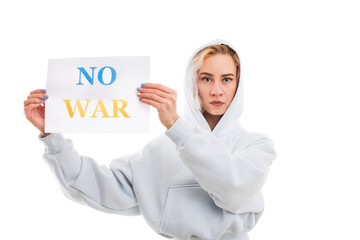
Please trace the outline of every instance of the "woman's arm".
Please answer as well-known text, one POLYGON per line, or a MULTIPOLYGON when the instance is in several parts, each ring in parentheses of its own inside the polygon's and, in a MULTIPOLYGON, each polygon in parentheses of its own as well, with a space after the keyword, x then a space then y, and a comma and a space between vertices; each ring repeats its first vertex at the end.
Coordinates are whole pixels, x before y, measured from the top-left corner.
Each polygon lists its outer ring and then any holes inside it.
POLYGON ((181 116, 165 133, 176 145, 180 157, 185 165, 192 173, 194 177, 208 194, 213 198, 216 205, 236 214, 243 204, 258 192, 264 184, 268 174, 269 168, 276 155, 272 141, 265 136, 257 140, 245 148, 239 148, 232 152, 227 145, 222 142, 214 135, 202 129, 196 128, 192 128, 181 116))
POLYGON ((39 133, 38 139, 43 142, 46 148, 43 155, 44 160, 47 162, 53 172, 56 176, 59 183, 64 194, 69 198, 80 203, 85 204, 104 212, 115 213, 123 215, 138 215, 140 212, 135 194, 132 188, 132 173, 129 161, 130 155, 116 159, 111 162, 110 167, 100 166, 91 158, 86 156, 81 156, 76 152, 70 139, 65 139, 61 133, 53 133, 43 138, 39 133))

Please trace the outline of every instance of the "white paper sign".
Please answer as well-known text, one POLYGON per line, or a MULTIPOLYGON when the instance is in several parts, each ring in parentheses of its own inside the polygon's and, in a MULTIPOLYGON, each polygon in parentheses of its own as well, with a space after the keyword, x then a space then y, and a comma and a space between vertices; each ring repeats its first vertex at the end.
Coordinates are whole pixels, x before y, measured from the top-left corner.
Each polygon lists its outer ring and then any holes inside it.
POLYGON ((48 98, 45 103, 45 132, 149 132, 149 110, 150 106, 139 101, 136 88, 141 87, 141 83, 149 82, 150 61, 150 57, 146 56, 128 56, 126 57, 106 57, 59 59, 50 59, 48 63, 48 73, 46 87, 48 98))

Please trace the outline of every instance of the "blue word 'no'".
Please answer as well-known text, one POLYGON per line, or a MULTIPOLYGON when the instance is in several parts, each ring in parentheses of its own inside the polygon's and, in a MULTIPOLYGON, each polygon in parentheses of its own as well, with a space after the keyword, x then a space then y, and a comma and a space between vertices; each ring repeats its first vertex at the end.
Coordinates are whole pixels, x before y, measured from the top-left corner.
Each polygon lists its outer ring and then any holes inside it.
MULTIPOLYGON (((109 66, 105 66, 100 69, 98 73, 98 81, 103 85, 111 85, 116 79, 116 72, 113 68, 109 66), (111 71, 111 80, 108 84, 104 83, 103 78, 103 73, 106 68, 109 68, 111 71)), ((81 76, 83 75, 88 81, 92 86, 94 82, 94 70, 98 67, 90 67, 90 69, 92 70, 92 74, 91 78, 90 76, 86 70, 85 71, 84 67, 79 67, 76 69, 79 69, 79 82, 75 85, 84 85, 81 81, 81 76)))

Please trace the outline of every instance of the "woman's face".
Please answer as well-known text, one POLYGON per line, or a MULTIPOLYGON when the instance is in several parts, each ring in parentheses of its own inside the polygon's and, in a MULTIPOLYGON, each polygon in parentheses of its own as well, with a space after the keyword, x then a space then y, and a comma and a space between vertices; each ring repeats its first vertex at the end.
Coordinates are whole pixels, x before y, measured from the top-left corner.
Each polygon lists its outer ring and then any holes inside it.
POLYGON ((228 54, 217 54, 208 56, 204 59, 203 64, 199 70, 198 75, 198 85, 200 98, 205 111, 212 115, 223 115, 226 111, 230 104, 235 94, 237 86, 236 77, 236 66, 232 57, 228 54))

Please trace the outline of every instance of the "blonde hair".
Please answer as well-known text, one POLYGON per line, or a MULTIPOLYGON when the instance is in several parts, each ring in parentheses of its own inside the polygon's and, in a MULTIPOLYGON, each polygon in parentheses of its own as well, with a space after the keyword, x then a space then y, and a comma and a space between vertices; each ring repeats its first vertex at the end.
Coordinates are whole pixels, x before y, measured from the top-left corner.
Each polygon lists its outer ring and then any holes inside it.
POLYGON ((195 108, 199 110, 202 114, 204 112, 204 108, 203 108, 201 100, 199 96, 198 81, 198 72, 202 65, 205 58, 212 55, 219 54, 229 54, 233 58, 236 68, 236 78, 237 84, 239 84, 240 72, 240 60, 236 52, 226 44, 222 44, 218 45, 214 45, 208 46, 199 51, 193 58, 190 64, 189 69, 189 73, 188 77, 191 78, 189 89, 193 96, 195 108))

